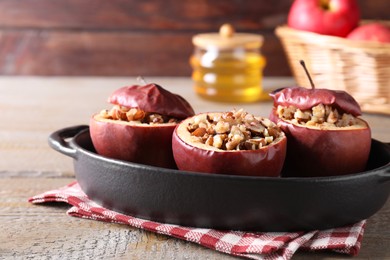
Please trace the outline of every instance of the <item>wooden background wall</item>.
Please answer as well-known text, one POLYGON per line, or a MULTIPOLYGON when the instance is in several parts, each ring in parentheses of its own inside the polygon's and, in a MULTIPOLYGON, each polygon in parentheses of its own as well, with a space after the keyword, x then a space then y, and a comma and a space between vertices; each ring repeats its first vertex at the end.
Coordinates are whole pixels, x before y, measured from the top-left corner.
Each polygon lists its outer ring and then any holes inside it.
MULTIPOLYGON (((152 76, 189 76, 191 72, 188 59, 193 49, 191 39, 194 34, 203 32, 218 31, 219 26, 226 22, 232 23, 238 31, 263 34, 266 40, 262 50, 268 61, 265 74, 269 76, 282 75, 291 75, 280 43, 274 34, 274 28, 278 25, 285 23, 291 0, 118 0, 0 0, 0 75, 92 75, 115 76, 136 75, 152 76)), ((390 2, 386 0, 359 0, 364 19, 383 19, 390 20, 390 2)))

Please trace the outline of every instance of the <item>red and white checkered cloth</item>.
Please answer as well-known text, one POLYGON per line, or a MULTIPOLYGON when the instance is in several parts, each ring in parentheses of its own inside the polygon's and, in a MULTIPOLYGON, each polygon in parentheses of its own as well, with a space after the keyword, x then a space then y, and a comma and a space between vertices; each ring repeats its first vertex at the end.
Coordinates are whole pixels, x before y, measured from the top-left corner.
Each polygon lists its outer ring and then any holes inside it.
POLYGON ((225 231, 201 228, 186 227, 149 221, 122 214, 103 208, 88 198, 81 189, 77 182, 74 182, 64 187, 46 192, 30 198, 29 202, 35 203, 56 202, 64 202, 74 206, 66 212, 72 216, 83 218, 109 222, 119 223, 174 237, 199 244, 206 247, 228 254, 255 259, 277 259, 289 260, 298 249, 313 251, 316 250, 330 250, 351 255, 355 255, 359 252, 363 235, 365 224, 365 220, 350 226, 326 230, 306 232, 257 232, 225 231))

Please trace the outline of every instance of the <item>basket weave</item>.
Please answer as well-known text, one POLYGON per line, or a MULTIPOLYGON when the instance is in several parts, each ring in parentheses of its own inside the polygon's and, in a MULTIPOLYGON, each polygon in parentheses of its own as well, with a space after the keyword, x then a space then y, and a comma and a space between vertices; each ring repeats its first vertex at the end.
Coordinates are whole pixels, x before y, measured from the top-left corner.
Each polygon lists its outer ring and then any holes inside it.
POLYGON ((304 60, 309 71, 317 88, 325 88, 343 90, 352 95, 359 103, 364 112, 370 112, 390 114, 390 43, 381 43, 373 42, 355 41, 339 37, 329 36, 293 29, 286 26, 281 26, 276 28, 275 32, 281 41, 285 51, 295 79, 300 86, 310 87, 308 79, 298 60, 304 60))

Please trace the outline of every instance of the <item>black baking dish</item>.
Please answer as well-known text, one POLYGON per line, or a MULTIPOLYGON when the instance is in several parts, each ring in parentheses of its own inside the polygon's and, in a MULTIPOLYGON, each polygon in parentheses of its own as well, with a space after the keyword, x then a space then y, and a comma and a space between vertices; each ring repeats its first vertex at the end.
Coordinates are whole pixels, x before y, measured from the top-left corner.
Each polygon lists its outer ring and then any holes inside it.
POLYGON ((250 177, 187 172, 138 164, 107 158, 96 154, 90 138, 88 126, 75 126, 59 130, 50 135, 49 142, 52 148, 74 159, 74 166, 76 178, 84 192, 97 203, 109 209, 144 219, 167 223, 206 228, 258 231, 298 231, 333 228, 350 224, 368 218, 377 212, 387 201, 390 191, 390 145, 373 139, 367 171, 361 173, 342 176, 328 177, 293 178, 250 177))

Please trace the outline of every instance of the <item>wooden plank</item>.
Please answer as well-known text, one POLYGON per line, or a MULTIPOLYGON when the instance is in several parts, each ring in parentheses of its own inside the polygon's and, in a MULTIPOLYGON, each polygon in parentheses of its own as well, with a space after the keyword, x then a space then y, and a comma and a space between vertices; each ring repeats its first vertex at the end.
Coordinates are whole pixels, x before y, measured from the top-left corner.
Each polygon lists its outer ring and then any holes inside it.
POLYGON ((12 75, 24 75, 28 74, 41 75, 108 75, 112 76, 119 75, 181 75, 190 73, 188 58, 192 50, 190 35, 132 33, 120 32, 83 32, 61 31, 50 31, 42 32, 33 30, 25 31, 2 31, 0 35, 1 39, 0 60, 1 67, 0 73, 12 75))
MULTIPOLYGON (((0 108, 2 121, 0 129, 0 176, 9 177, 25 176, 46 177, 74 176, 72 159, 51 149, 47 142, 48 136, 53 132, 63 128, 82 124, 87 125, 91 116, 103 109, 110 108, 106 101, 108 96, 117 88, 127 85, 137 84, 136 78, 131 77, 8 77, 2 76, 0 80, 0 108)), ((180 78, 158 77, 147 77, 146 80, 160 84, 171 92, 179 94, 191 103, 197 113, 213 111, 228 111, 235 107, 242 108, 251 113, 261 116, 268 117, 272 106, 272 102, 242 103, 221 103, 209 101, 201 98, 193 92, 191 79, 187 77, 180 78)), ((385 116, 369 114, 364 114, 363 118, 369 123, 372 131, 372 137, 384 142, 390 142, 390 120, 385 116)), ((268 90, 293 85, 294 81, 290 78, 265 78, 264 85, 268 90)))
POLYGON ((285 17, 290 4, 290 0, 274 0, 271 5, 265 1, 250 1, 222 0, 208 1, 204 0, 196 1, 187 0, 183 1, 169 0, 164 1, 152 0, 113 0, 109 1, 101 0, 86 0, 82 1, 72 0, 61 1, 57 0, 37 0, 33 1, 25 0, 1 0, 0 5, 0 26, 5 27, 30 28, 37 27, 41 28, 72 29, 82 28, 87 29, 140 30, 180 30, 184 31, 205 30, 215 30, 223 23, 228 21, 245 30, 257 30, 274 25, 269 21, 279 21, 281 17, 285 17))
MULTIPOLYGON (((27 202, 27 198, 45 191, 61 187, 73 181, 73 179, 26 178, 0 179, 1 194, 0 201, 0 222, 2 227, 0 231, 0 254, 2 258, 27 258, 82 259, 108 258, 125 259, 236 259, 195 244, 122 225, 81 219, 68 216, 64 213, 70 207, 64 204, 34 205, 27 202)), ((388 221, 388 217, 390 213, 390 200, 385 207, 370 219, 365 232, 361 251, 358 257, 365 258, 385 259, 390 256, 390 235, 388 226, 384 226, 388 221)), ((344 255, 325 252, 308 253, 304 252, 298 252, 293 259, 346 259, 344 255)))
MULTIPOLYGON (((281 44, 273 32, 275 27, 286 22, 291 0, 276 0, 271 3, 264 1, 223 0, 209 1, 204 0, 196 1, 187 0, 181 1, 169 0, 165 1, 149 0, 114 0, 110 1, 98 0, 88 0, 84 1, 70 0, 64 1, 54 0, 0 0, 0 74, 7 75, 90 75, 113 76, 137 75, 172 76, 188 76, 192 72, 187 60, 192 51, 191 36, 201 32, 216 32, 221 24, 228 22, 232 23, 238 31, 263 34, 265 38, 263 51, 268 61, 264 74, 268 76, 290 76, 291 72, 281 44)), ((390 19, 387 0, 359 1, 364 19, 390 19)))
MULTIPOLYGON (((1 0, 0 5, 0 23, 1 27, 22 28, 69 28, 124 30, 172 30, 193 31, 216 30, 223 22, 231 22, 241 29, 248 30, 272 29, 277 25, 286 21, 286 17, 292 1, 288 0, 275 0, 270 3, 266 1, 222 0, 209 1, 205 0, 194 1, 190 0, 179 1, 173 0, 160 1, 156 0, 113 0, 109 1, 101 0, 86 0, 82 1, 74 0, 37 0, 33 1, 27 0, 1 0)), ((359 0, 363 19, 389 19, 389 5, 387 0, 377 0, 369 1, 359 0)))
MULTIPOLYGON (((193 51, 192 39, 193 33, 161 33, 90 31, 43 31, 30 29, 32 30, 0 30, 0 74, 7 75, 73 75, 128 76, 190 76, 192 70, 189 64, 189 58, 193 51)), ((266 76, 279 75, 290 76, 290 71, 283 52, 280 51, 281 47, 279 41, 271 31, 265 35, 266 39, 262 50, 267 59, 267 65, 264 73, 266 76)))

